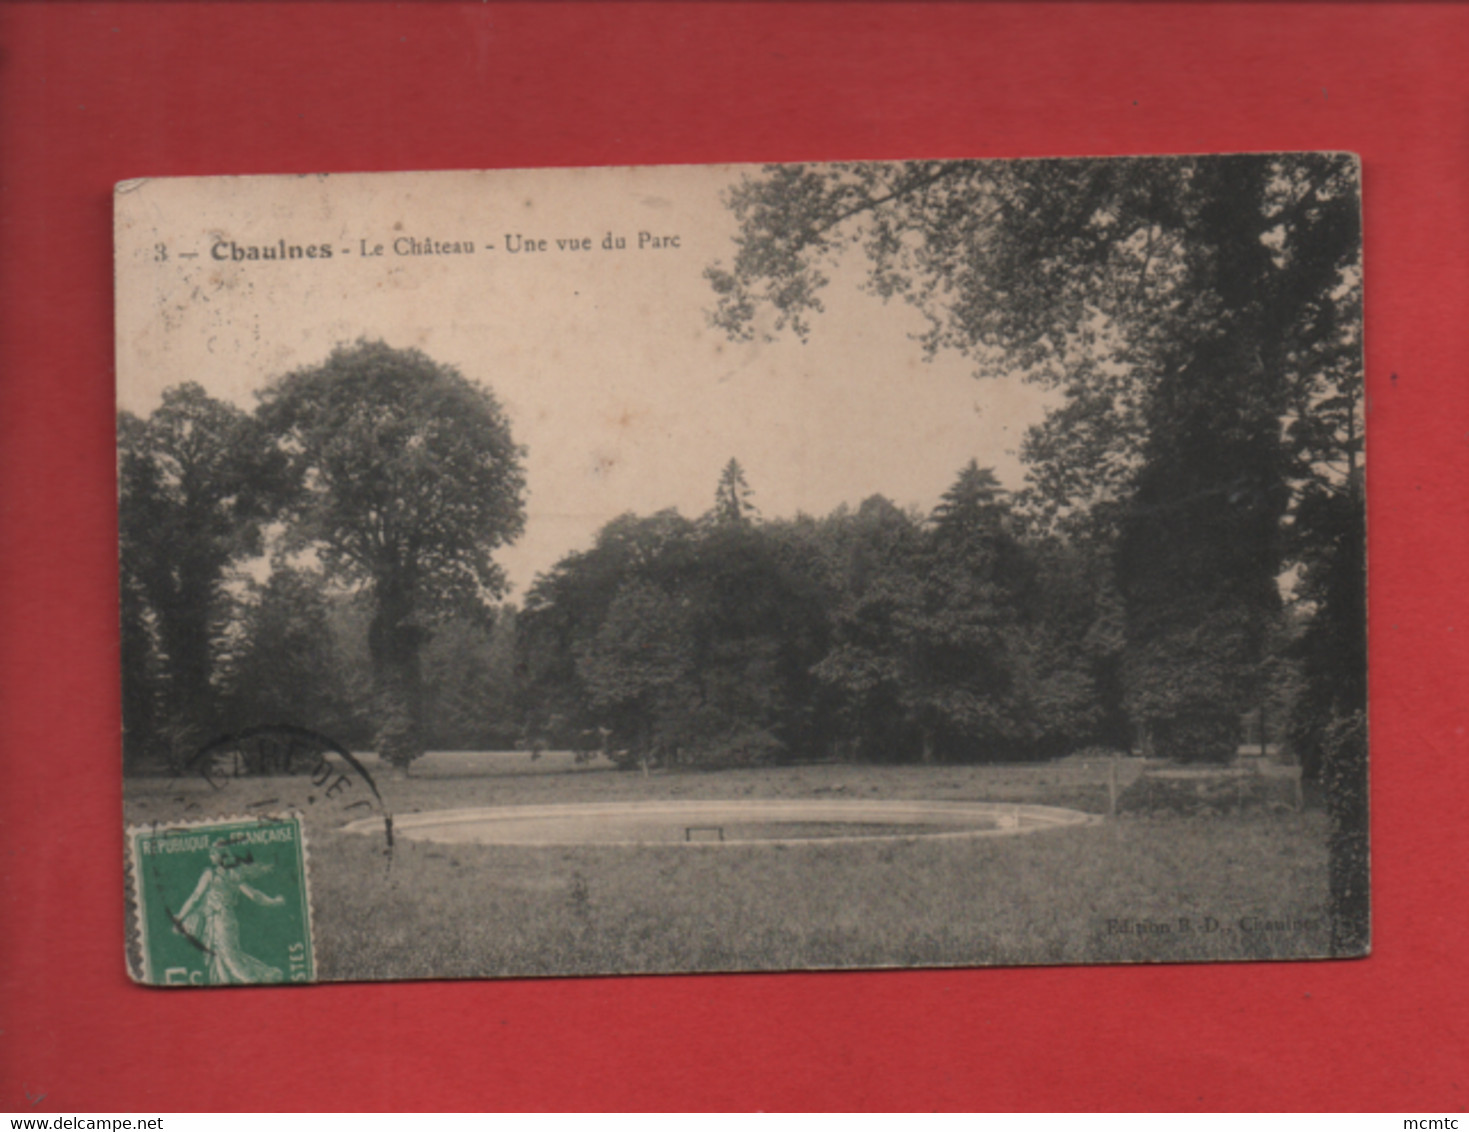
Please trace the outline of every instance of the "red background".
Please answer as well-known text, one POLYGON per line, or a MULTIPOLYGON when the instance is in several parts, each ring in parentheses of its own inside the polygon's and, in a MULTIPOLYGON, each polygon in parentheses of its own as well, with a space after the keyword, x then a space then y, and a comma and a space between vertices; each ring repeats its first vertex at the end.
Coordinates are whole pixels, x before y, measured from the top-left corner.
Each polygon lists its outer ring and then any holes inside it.
POLYGON ((0 846, 0 1109, 35 1110, 537 1108, 1063 1108, 1464 1109, 1469 1015, 1465 727, 1465 475, 1469 457, 1469 194, 1469 9, 1455 5, 877 4, 12 4, 0 8, 0 846), (123 972, 114 509, 110 188, 119 178, 160 175, 819 159, 1037 155, 1329 148, 1359 151, 1365 168, 1372 600, 1375 955, 1359 962, 319 986, 305 991, 157 992, 131 986, 123 972))

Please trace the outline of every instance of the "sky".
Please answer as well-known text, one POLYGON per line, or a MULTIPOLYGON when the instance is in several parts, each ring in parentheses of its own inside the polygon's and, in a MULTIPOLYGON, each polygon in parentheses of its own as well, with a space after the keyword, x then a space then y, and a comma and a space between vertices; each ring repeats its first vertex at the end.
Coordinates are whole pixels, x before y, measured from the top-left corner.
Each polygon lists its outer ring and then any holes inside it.
POLYGON ((809 337, 735 343, 706 322, 714 297, 702 271, 733 258, 735 223, 720 197, 742 170, 726 166, 152 180, 120 187, 116 206, 118 407, 146 415, 170 385, 196 380, 213 395, 253 409, 256 393, 282 374, 323 361, 335 345, 365 337, 420 349, 494 391, 525 451, 527 524, 522 537, 496 554, 519 598, 534 577, 572 550, 587 548, 602 524, 624 512, 647 514, 672 506, 691 517, 709 509, 721 468, 737 457, 764 517, 822 514, 880 492, 899 504, 931 508, 969 459, 991 467, 1012 490, 1023 482, 1015 451, 1025 430, 1044 410, 1045 394, 1014 379, 975 379, 972 364, 954 354, 926 361, 912 335, 924 327, 918 312, 863 292, 860 256, 834 273, 809 337), (475 246, 473 254, 411 254, 428 241, 475 246), (299 259, 241 259, 283 246, 303 249, 299 259))

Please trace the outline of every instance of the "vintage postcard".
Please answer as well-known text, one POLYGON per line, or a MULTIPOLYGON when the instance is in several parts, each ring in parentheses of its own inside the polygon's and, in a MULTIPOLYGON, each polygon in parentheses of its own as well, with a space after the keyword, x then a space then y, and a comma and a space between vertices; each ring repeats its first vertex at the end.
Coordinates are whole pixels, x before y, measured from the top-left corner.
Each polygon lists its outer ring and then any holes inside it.
POLYGON ((1360 175, 1349 153, 281 176, 127 181, 116 188, 118 463, 129 971, 141 982, 180 987, 366 979, 1347 957, 1369 950, 1360 175))

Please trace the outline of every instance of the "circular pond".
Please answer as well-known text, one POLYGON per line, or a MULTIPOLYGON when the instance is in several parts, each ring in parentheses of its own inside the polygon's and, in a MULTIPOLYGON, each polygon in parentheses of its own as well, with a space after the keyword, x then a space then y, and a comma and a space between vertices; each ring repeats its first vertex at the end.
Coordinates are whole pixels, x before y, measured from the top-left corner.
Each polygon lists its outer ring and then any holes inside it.
MULTIPOLYGON (((971 837, 1011 835, 1090 823, 1100 819, 1082 812, 1046 806, 1003 803, 909 801, 743 800, 735 801, 668 801, 508 806, 395 814, 392 828, 398 837, 436 842, 501 845, 809 843, 815 841, 851 841, 925 837, 971 837)), ((381 818, 354 821, 344 828, 351 832, 382 832, 381 818)))

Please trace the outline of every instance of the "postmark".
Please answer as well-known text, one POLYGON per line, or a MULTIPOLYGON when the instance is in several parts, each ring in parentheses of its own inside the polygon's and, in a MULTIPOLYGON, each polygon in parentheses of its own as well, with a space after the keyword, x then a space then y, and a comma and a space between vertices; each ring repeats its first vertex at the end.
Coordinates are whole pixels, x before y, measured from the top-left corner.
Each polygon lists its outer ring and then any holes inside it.
POLYGON ((133 908, 141 955, 141 969, 133 972, 140 982, 161 986, 201 986, 308 983, 316 978, 306 837, 303 821, 297 812, 206 821, 130 827, 127 832, 133 908))
POLYGON ((261 814, 295 812, 329 824, 369 820, 388 858, 393 846, 392 818, 372 773, 346 746, 320 731, 291 724, 270 723, 218 734, 183 761, 169 777, 156 779, 157 790, 134 790, 139 805, 130 814, 136 825, 152 821, 196 821, 249 813, 261 814))
MULTIPOLYGON (((281 806, 283 800, 291 807, 329 806, 359 818, 366 812, 382 813, 384 808, 380 792, 370 773, 346 747, 319 731, 288 724, 267 724, 221 735, 201 747, 185 765, 184 775, 207 783, 212 794, 220 796, 234 784, 269 779, 291 796, 287 799, 270 794, 250 800, 249 808, 281 806)), ((391 832, 386 833, 391 846, 391 832)))

